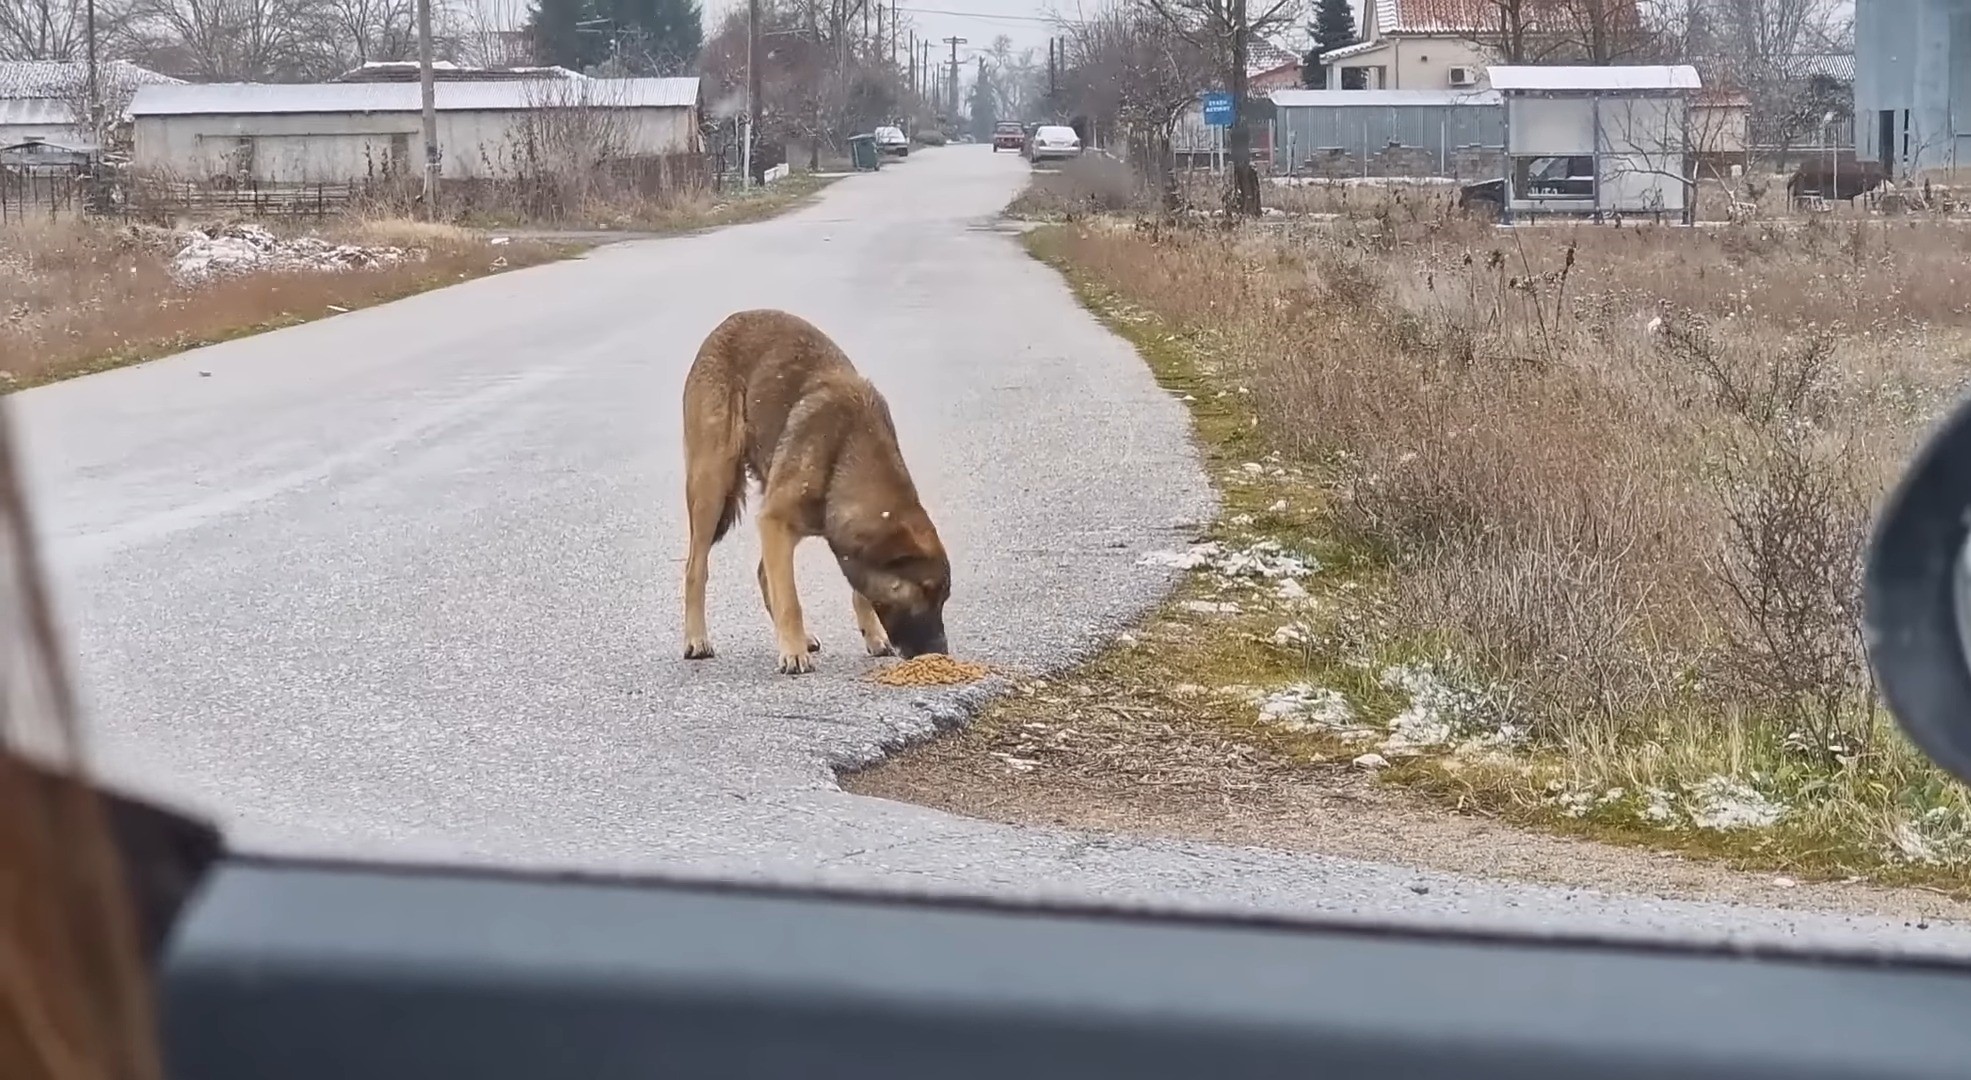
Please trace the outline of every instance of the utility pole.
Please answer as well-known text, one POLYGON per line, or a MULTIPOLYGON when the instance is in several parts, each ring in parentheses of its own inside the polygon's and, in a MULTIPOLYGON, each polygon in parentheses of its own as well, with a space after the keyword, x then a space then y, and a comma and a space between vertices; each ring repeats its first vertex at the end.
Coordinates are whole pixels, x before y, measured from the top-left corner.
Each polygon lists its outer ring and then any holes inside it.
POLYGON ((102 131, 98 66, 95 4, 94 0, 88 0, 85 13, 86 25, 87 93, 86 106, 87 118, 91 131, 91 136, 96 142, 100 153, 102 131))
POLYGON ((417 0, 422 135, 424 144, 423 197, 427 219, 435 221, 438 217, 439 174, 441 161, 437 137, 432 27, 431 0, 417 0))
POLYGON ((756 61, 759 31, 760 0, 748 0, 747 43, 747 85, 742 157, 742 188, 749 189, 753 183, 753 172, 751 166, 761 80, 756 61))
POLYGON ((891 6, 890 37, 888 50, 890 63, 894 68, 897 61, 897 52, 900 40, 899 25, 899 6, 897 0, 892 0, 891 6))
POLYGON ((948 89, 949 113, 952 123, 956 125, 958 118, 958 64, 957 49, 959 45, 968 43, 968 39, 954 36, 942 40, 951 48, 948 89))

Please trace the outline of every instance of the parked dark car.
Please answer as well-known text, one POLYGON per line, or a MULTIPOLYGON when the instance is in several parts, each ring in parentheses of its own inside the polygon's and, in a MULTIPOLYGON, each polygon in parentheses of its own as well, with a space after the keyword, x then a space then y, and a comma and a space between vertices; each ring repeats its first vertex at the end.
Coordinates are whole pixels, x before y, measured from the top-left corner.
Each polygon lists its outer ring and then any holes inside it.
POLYGON ((1002 122, 995 125, 992 138, 992 146, 995 153, 1003 149, 1008 149, 1018 152, 1023 151, 1026 141, 1025 132, 1018 122, 1002 122))

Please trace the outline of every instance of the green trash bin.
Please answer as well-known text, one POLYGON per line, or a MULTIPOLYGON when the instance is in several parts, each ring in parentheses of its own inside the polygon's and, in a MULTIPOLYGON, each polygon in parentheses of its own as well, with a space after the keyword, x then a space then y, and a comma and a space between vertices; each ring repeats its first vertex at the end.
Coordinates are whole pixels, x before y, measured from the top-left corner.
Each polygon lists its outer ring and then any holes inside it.
POLYGON ((881 168, 873 134, 854 135, 848 139, 851 155, 852 166, 857 170, 866 170, 873 171, 881 168))

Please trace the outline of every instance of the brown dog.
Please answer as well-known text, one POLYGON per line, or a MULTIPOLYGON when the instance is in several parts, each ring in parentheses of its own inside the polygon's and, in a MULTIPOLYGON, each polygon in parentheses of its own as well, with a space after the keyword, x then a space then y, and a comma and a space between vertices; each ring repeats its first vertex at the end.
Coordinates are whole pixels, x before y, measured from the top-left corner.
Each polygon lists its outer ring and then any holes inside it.
POLYGON ((905 466, 887 403, 826 334, 804 319, 772 309, 737 312, 716 327, 701 346, 684 384, 683 415, 689 545, 685 573, 685 658, 712 657, 703 610, 710 549, 740 517, 748 474, 760 483, 761 592, 776 633, 781 674, 807 673, 820 643, 806 633, 795 587, 794 550, 804 537, 823 536, 851 586, 856 621, 870 655, 946 653, 942 612, 949 593, 949 561, 905 466))

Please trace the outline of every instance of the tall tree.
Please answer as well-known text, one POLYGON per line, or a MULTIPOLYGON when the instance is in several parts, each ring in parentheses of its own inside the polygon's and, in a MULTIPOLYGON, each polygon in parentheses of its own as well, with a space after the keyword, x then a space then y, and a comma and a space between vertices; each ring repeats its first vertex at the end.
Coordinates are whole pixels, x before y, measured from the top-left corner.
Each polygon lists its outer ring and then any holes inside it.
POLYGON ((1266 35, 1289 21, 1289 0, 1148 0, 1150 6, 1179 34, 1197 45, 1223 74, 1221 87, 1232 95, 1234 115, 1226 140, 1230 162, 1230 182, 1225 194, 1225 209, 1230 217, 1256 217, 1261 213, 1259 177, 1251 162, 1251 129, 1248 117, 1248 64, 1252 39, 1266 35))
POLYGON ((1319 0, 1312 32, 1314 43, 1303 61, 1302 74, 1303 85, 1313 88, 1320 88, 1326 86, 1326 69, 1319 59, 1323 53, 1357 43, 1358 36, 1350 0, 1319 0))
POLYGON ((526 24, 540 61, 584 71, 608 68, 635 75, 676 74, 692 69, 704 43, 699 0, 534 0, 526 24))
POLYGON ((995 90, 993 76, 986 68, 985 57, 978 57, 975 79, 970 92, 969 110, 971 134, 980 141, 990 141, 997 119, 997 94, 995 90))

